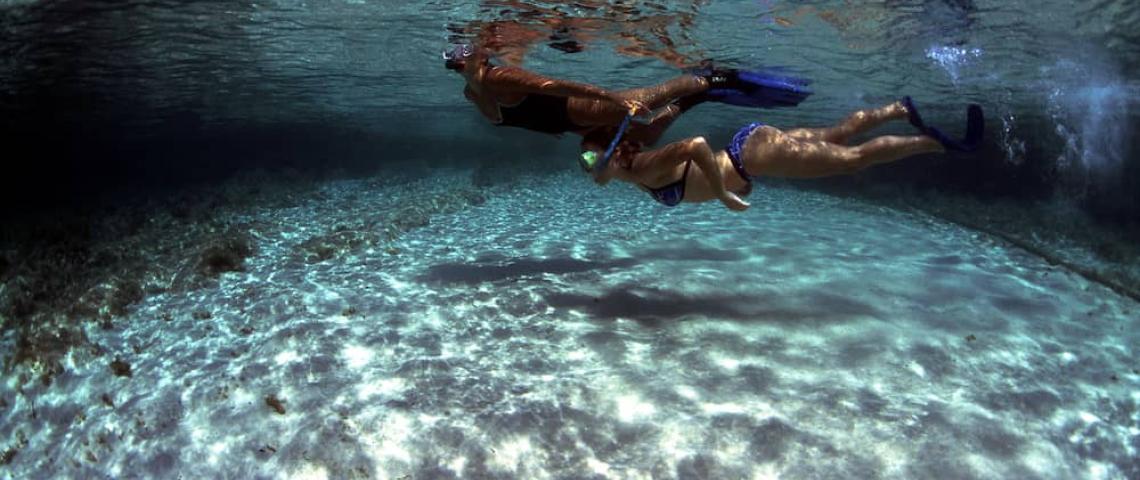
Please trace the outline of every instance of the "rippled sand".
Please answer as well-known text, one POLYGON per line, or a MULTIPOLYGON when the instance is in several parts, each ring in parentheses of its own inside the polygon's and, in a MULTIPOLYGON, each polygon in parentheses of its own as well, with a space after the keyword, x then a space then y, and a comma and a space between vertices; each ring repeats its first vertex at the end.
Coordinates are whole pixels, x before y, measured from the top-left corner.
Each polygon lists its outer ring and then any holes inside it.
POLYGON ((398 235, 357 220, 382 214, 400 199, 430 199, 471 183, 463 171, 397 187, 362 181, 331 182, 294 204, 244 210, 257 249, 242 271, 223 274, 218 285, 148 296, 113 331, 93 327, 86 333, 103 355, 71 353, 51 387, 5 379, 4 430, 15 452, 0 472, 13 478, 79 477, 338 478, 938 478, 1134 478, 1140 474, 1140 377, 1135 369, 1137 304, 1002 242, 928 217, 787 188, 756 188, 750 211, 737 215, 712 204, 666 209, 625 185, 599 189, 577 175, 558 175, 490 189, 486 201, 461 209, 442 209, 398 235), (338 239, 330 251, 309 249, 317 237, 338 239), (118 375, 108 366, 115 358, 130 365, 130 376, 118 375))

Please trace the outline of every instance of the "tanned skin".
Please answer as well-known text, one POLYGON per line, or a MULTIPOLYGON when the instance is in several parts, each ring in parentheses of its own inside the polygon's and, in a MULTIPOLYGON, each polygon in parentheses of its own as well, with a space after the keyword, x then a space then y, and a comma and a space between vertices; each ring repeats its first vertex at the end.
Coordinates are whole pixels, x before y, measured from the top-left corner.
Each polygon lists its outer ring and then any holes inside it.
MULTIPOLYGON (((881 136, 855 146, 848 146, 849 138, 892 120, 906 119, 909 113, 902 103, 897 102, 880 108, 855 112, 838 125, 829 128, 780 130, 770 126, 759 127, 749 135, 741 152, 741 159, 748 175, 805 179, 850 174, 877 164, 888 163, 918 154, 945 152, 943 146, 930 136, 881 136)), ((656 188, 673 182, 682 176, 687 162, 692 159, 683 201, 695 203, 718 199, 729 209, 740 211, 750 206, 735 193, 747 189, 748 183, 737 174, 725 149, 714 151, 703 137, 698 136, 676 142, 651 151, 641 151, 642 145, 636 141, 623 139, 607 168, 593 176, 596 182, 603 185, 614 179, 632 183, 643 188, 656 188)), ((600 152, 606 147, 596 143, 583 142, 583 148, 600 152)))
POLYGON ((529 94, 543 94, 568 98, 567 108, 570 121, 583 128, 575 132, 581 134, 597 127, 618 125, 626 115, 642 115, 668 105, 678 98, 703 92, 708 89, 708 81, 701 77, 690 75, 682 76, 656 86, 613 92, 588 84, 550 78, 518 67, 490 65, 486 52, 478 50, 465 60, 449 62, 449 67, 463 75, 467 83, 464 92, 466 98, 473 103, 486 118, 495 124, 502 121, 500 106, 513 106, 521 103, 529 94))

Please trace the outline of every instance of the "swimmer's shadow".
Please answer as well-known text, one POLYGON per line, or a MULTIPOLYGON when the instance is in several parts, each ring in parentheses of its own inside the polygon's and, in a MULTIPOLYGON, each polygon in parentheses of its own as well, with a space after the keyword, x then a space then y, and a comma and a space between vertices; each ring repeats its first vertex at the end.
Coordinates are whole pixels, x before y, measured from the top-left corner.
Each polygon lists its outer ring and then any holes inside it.
MULTIPOLYGON (((548 305, 560 309, 582 311, 599 320, 630 319, 649 325, 692 318, 717 318, 744 321, 790 322, 802 323, 839 321, 859 317, 883 318, 884 314, 872 305, 841 295, 829 292, 822 287, 792 291, 775 291, 761 287, 746 293, 710 295, 690 295, 680 291, 648 288, 633 284, 616 286, 599 296, 562 292, 551 292, 544 295, 548 305)), ((430 267, 418 280, 434 283, 480 284, 485 282, 502 283, 545 275, 566 275, 627 269, 643 262, 652 260, 732 262, 741 259, 740 253, 691 248, 683 250, 662 249, 649 251, 636 258, 620 258, 601 261, 591 261, 566 258, 539 259, 527 258, 510 261, 437 264, 430 267)))
POLYGON ((846 297, 821 291, 775 292, 759 290, 754 294, 724 295, 688 295, 677 291, 645 288, 637 286, 619 286, 598 297, 569 293, 552 293, 545 296, 548 303, 555 308, 579 310, 601 320, 631 319, 648 326, 655 326, 668 321, 702 318, 715 318, 742 321, 786 322, 804 323, 839 321, 859 317, 873 317, 882 318, 882 314, 872 306, 846 297))
POLYGON ((691 244, 685 248, 665 249, 651 249, 643 252, 635 258, 614 258, 600 261, 594 260, 580 260, 569 258, 551 258, 547 259, 523 258, 506 261, 502 258, 495 261, 478 261, 470 263, 454 263, 432 265, 419 279, 430 283, 453 283, 472 284, 509 281, 546 274, 559 275, 592 272, 602 272, 629 268, 646 262, 659 261, 684 261, 729 262, 742 260, 746 258, 741 252, 702 247, 698 244, 691 244))
POLYGON ((453 283, 472 284, 507 281, 546 274, 561 275, 586 272, 602 271, 632 267, 638 262, 633 258, 615 259, 602 262, 571 259, 567 258, 539 259, 526 258, 504 263, 475 263, 465 264, 455 263, 434 265, 428 268, 426 273, 420 276, 419 280, 435 283, 453 283))

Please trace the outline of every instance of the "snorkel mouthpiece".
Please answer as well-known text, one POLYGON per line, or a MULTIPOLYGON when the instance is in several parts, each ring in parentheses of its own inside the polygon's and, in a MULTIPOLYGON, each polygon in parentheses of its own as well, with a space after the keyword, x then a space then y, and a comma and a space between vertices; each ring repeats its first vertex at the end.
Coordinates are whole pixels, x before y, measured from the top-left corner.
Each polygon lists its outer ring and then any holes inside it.
POLYGON ((581 154, 579 160, 579 164, 582 169, 587 172, 592 172, 594 168, 598 161, 598 156, 596 152, 592 151, 586 151, 581 154))
POLYGON ((621 121, 616 134, 603 155, 599 158, 598 153, 594 151, 588 151, 582 152, 579 158, 579 165, 585 172, 596 174, 605 170, 609 162, 612 158, 630 123, 632 116, 628 115, 621 121))

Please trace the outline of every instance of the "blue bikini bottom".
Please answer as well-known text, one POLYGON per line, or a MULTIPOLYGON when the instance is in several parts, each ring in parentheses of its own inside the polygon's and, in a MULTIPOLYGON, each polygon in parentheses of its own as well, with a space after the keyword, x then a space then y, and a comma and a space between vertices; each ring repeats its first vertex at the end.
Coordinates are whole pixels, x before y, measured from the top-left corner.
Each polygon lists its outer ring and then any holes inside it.
POLYGON ((736 133, 726 149, 728 155, 736 172, 747 182, 751 183, 753 179, 745 169, 741 157, 741 152, 745 143, 752 132, 763 125, 762 123, 754 122, 742 128, 736 133))

